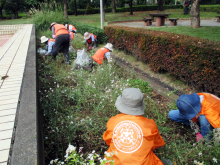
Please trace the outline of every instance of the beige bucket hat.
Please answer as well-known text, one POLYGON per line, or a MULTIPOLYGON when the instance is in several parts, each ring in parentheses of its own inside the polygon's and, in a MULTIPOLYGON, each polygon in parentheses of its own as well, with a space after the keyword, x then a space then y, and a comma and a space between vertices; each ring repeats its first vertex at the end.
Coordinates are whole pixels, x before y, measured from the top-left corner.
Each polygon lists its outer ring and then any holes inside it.
POLYGON ((109 49, 112 53, 113 51, 113 45, 110 43, 108 43, 103 47, 109 49))
POLYGON ((87 40, 92 36, 87 32, 85 32, 84 35, 84 39, 87 40))
POLYGON ((48 41, 49 38, 45 37, 47 36, 42 36, 41 39, 41 43, 46 43, 44 42, 48 41))
POLYGON ((118 96, 118 97, 115 104, 116 107, 120 112, 131 115, 142 115, 144 114, 145 104, 143 100, 143 93, 139 90, 141 89, 133 88, 127 88, 123 90, 122 95, 118 96))

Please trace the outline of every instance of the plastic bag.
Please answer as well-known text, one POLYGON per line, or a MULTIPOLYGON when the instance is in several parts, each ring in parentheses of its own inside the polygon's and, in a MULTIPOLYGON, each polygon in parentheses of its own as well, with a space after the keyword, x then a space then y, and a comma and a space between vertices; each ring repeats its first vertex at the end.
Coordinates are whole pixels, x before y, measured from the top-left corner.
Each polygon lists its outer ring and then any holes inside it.
POLYGON ((40 47, 37 51, 40 55, 44 55, 48 52, 47 51, 41 48, 40 47))
POLYGON ((78 50, 77 53, 77 57, 75 61, 74 62, 73 67, 78 68, 82 68, 86 67, 90 64, 90 60, 88 56, 85 51, 85 47, 83 50, 78 50))
POLYGON ((74 53, 75 51, 75 50, 72 45, 70 46, 69 47, 69 53, 74 53))

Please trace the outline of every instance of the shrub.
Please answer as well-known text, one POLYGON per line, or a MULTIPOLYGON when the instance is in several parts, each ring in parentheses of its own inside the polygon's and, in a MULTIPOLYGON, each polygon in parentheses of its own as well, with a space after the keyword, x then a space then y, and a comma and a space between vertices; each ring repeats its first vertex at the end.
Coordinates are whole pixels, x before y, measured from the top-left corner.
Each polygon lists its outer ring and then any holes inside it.
POLYGON ((76 22, 68 22, 71 24, 75 26, 77 30, 77 32, 82 34, 83 36, 85 32, 93 33, 93 34, 97 36, 97 43, 99 44, 106 43, 108 42, 108 38, 106 34, 105 35, 104 30, 96 27, 80 23, 76 22))
POLYGON ((184 81, 193 85, 197 89, 201 91, 208 92, 212 93, 219 96, 220 94, 220 88, 219 83, 220 79, 219 75, 220 69, 220 43, 198 38, 175 34, 167 32, 158 32, 149 30, 139 29, 124 27, 113 27, 109 26, 104 29, 105 34, 109 37, 109 41, 117 48, 125 50, 132 53, 139 60, 149 63, 149 66, 155 71, 166 71, 174 75, 184 81))
POLYGON ((63 11, 60 5, 55 3, 53 4, 47 5, 47 3, 43 3, 40 5, 41 10, 35 10, 34 14, 32 11, 31 11, 33 14, 33 25, 34 23, 36 27, 36 31, 41 30, 45 30, 49 28, 51 23, 54 22, 61 23, 59 24, 64 24, 65 20, 64 16, 63 11))

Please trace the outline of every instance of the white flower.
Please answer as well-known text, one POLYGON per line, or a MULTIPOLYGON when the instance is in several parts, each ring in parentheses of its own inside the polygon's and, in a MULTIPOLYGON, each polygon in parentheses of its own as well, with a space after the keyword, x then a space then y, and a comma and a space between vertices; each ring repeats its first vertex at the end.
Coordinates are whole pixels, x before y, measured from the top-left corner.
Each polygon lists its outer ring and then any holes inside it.
POLYGON ((53 164, 53 160, 52 161, 51 159, 50 164, 53 164))
POLYGON ((72 146, 74 145, 69 144, 68 149, 67 147, 66 153, 72 153, 72 151, 75 151, 76 147, 72 146))
POLYGON ((95 153, 95 150, 93 150, 92 153, 95 153))
POLYGON ((54 160, 54 163, 57 163, 58 159, 58 158, 54 160))
POLYGON ((214 163, 218 163, 216 158, 214 156, 213 159, 214 163))
POLYGON ((64 162, 61 162, 61 164, 64 164, 64 162))
POLYGON ((111 154, 107 152, 106 155, 108 157, 112 156, 111 155, 111 154))
POLYGON ((202 154, 202 152, 201 152, 197 155, 201 156, 202 154))

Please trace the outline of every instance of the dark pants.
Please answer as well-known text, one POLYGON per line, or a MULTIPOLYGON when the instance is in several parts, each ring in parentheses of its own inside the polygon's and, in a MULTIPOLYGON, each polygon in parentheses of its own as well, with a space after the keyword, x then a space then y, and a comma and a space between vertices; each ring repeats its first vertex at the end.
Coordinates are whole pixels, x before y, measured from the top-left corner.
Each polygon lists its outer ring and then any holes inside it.
POLYGON ((59 48, 62 46, 63 46, 62 51, 64 55, 65 59, 65 62, 69 62, 69 34, 60 34, 62 35, 58 35, 55 40, 55 43, 53 47, 52 54, 54 59, 55 59, 58 53, 59 48))
POLYGON ((189 12, 189 6, 185 6, 185 9, 184 14, 188 14, 189 12))

